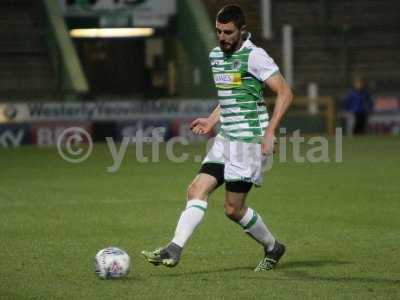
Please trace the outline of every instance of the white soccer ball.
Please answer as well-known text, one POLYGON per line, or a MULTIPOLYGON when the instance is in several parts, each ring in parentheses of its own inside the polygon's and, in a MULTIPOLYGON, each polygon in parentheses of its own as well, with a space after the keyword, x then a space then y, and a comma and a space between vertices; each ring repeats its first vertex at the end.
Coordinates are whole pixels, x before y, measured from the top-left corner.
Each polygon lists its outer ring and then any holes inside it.
POLYGON ((102 279, 109 279, 120 278, 125 276, 129 273, 130 269, 130 258, 128 254, 123 250, 119 248, 115 247, 109 247, 99 251, 95 257, 95 274, 102 279))

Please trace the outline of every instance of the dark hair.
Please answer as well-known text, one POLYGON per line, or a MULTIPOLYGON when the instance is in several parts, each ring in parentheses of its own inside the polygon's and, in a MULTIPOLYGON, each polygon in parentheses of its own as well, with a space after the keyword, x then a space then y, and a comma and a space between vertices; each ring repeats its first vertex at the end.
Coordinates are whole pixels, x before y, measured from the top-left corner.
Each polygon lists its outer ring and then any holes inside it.
POLYGON ((217 22, 225 24, 231 22, 233 22, 238 29, 239 29, 243 28, 241 27, 246 24, 245 20, 245 16, 240 6, 236 5, 227 5, 222 7, 218 13, 216 18, 217 22))

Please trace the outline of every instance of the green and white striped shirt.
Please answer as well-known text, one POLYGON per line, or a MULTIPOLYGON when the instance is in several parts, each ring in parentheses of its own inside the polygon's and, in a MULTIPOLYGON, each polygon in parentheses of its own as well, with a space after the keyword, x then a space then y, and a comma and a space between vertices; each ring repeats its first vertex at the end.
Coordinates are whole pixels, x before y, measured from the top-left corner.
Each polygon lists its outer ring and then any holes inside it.
POLYGON ((268 124, 268 112, 263 97, 263 82, 274 74, 280 70, 273 60, 263 48, 256 47, 248 38, 239 50, 230 55, 225 54, 218 46, 211 51, 209 56, 215 84, 218 92, 218 98, 221 109, 220 119, 221 125, 219 133, 230 140, 238 140, 246 142, 259 143, 268 124))

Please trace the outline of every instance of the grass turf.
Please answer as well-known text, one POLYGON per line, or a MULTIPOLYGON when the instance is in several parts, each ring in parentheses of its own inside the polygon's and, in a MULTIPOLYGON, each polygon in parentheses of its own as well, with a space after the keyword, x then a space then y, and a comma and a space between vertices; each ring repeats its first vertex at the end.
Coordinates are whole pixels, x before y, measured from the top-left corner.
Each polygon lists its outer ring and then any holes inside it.
MULTIPOLYGON (((256 209, 279 239, 287 245, 287 253, 276 270, 263 273, 252 272, 262 255, 261 248, 223 215, 223 188, 213 194, 204 222, 188 244, 178 267, 173 269, 152 266, 144 262, 140 256, 141 249, 152 249, 169 241, 184 203, 186 188, 200 165, 192 161, 179 164, 169 162, 161 150, 161 163, 136 163, 134 149, 131 145, 120 170, 109 174, 105 167, 113 165, 106 145, 95 145, 93 156, 81 164, 68 164, 59 157, 55 148, 39 149, 29 147, 0 150, 0 244, 3 250, 0 260, 0 299, 156 299, 221 298, 263 299, 400 299, 400 293, 400 190, 399 183, 400 155, 400 139, 392 137, 345 138, 342 163, 296 163, 291 160, 285 163, 275 163, 262 188, 252 190, 247 203, 256 209), (93 257, 98 250, 111 244, 127 250, 133 261, 133 271, 126 279, 112 281, 96 279, 93 270, 93 257)), ((177 152, 188 151, 191 156, 205 153, 203 144, 182 147, 177 152)))

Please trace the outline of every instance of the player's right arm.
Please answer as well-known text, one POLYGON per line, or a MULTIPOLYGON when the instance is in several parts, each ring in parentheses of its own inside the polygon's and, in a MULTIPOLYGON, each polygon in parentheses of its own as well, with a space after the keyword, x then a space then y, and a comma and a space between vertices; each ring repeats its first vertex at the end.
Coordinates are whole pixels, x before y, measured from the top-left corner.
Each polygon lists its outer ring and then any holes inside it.
POLYGON ((209 116, 208 118, 199 118, 193 121, 190 126, 191 130, 196 134, 208 134, 215 126, 219 121, 220 115, 220 105, 218 105, 209 116))

